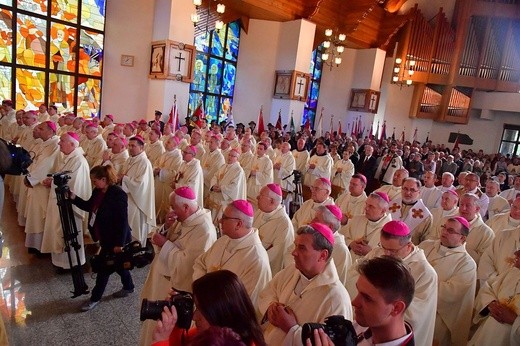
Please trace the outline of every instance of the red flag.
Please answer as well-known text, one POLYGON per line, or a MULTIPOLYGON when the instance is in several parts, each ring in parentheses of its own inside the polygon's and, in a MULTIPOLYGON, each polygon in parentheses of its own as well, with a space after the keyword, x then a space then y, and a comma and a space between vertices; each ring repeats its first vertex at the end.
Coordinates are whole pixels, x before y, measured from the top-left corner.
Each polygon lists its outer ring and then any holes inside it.
POLYGON ((310 117, 308 116, 304 124, 304 130, 306 131, 310 131, 311 128, 310 123, 310 117))
POLYGON ((456 149, 460 149, 459 146, 459 135, 458 133, 456 139, 454 143, 453 150, 456 149))
POLYGON ((201 101, 193 113, 191 119, 191 123, 192 125, 197 127, 200 129, 202 126, 202 120, 204 116, 204 110, 202 104, 202 102, 201 101))
POLYGON ((338 126, 338 136, 341 136, 342 134, 342 128, 341 121, 338 121, 339 125, 338 126))
POLYGON ((261 107, 257 123, 258 123, 257 127, 256 128, 256 133, 259 135, 265 131, 263 117, 263 111, 262 107, 261 107))
POLYGON ((332 136, 334 131, 333 126, 333 116, 331 116, 330 124, 329 127, 330 127, 329 131, 332 136))
POLYGON ((356 137, 357 129, 356 131, 357 124, 357 120, 354 120, 353 124, 352 125, 351 137, 356 137))
POLYGON ((173 129, 174 131, 179 129, 180 127, 178 116, 178 111, 176 102, 176 98, 174 95, 174 103, 173 103, 171 111, 169 115, 168 123, 173 125, 173 129))
POLYGON ((386 122, 385 120, 382 127, 381 136, 379 141, 380 143, 381 146, 383 142, 385 139, 386 141, 386 122))
POLYGON ((373 123, 371 123, 368 135, 370 140, 374 139, 373 138, 373 123))
POLYGON ((277 129, 281 131, 282 129, 282 124, 281 113, 281 109, 278 114, 278 118, 275 126, 276 128, 277 129))
POLYGON ((402 143, 406 142, 405 141, 405 129, 403 129, 400 140, 401 140, 402 143))
POLYGON ((357 134, 357 138, 362 138, 364 133, 364 129, 362 129, 362 124, 361 117, 358 118, 357 134))
POLYGON ((416 128, 414 131, 413 137, 412 139, 412 143, 417 141, 417 133, 418 129, 416 128))

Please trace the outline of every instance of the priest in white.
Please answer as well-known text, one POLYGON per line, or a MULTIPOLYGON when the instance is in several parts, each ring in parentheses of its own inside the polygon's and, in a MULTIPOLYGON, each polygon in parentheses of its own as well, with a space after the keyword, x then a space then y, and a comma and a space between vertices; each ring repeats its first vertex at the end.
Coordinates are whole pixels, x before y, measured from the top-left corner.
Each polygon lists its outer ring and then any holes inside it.
POLYGON ((479 263, 480 258, 484 252, 491 246, 495 235, 492 229, 483 222, 479 212, 479 199, 476 195, 467 193, 460 198, 459 207, 459 214, 467 220, 470 224, 470 232, 466 241, 466 247, 468 252, 477 263, 479 263))
POLYGON ((514 180, 514 184, 511 188, 501 192, 500 195, 501 196, 506 199, 509 203, 512 203, 514 199, 516 199, 520 194, 520 174, 515 176, 514 180))
POLYGON ((84 142, 83 149, 85 153, 86 158, 90 168, 101 164, 103 160, 103 154, 107 148, 106 143, 101 134, 98 133, 98 126, 93 123, 91 123, 86 126, 85 131, 86 139, 84 142))
POLYGON ((518 345, 520 344, 520 278, 520 250, 514 251, 514 258, 511 268, 497 277, 485 283, 477 295, 476 300, 474 318, 473 323, 479 323, 479 327, 468 344, 470 346, 518 345))
POLYGON ((154 185, 153 168, 144 151, 145 140, 140 136, 136 135, 130 139, 128 146, 128 150, 130 157, 125 163, 122 169, 122 175, 120 176, 122 189, 128 194, 128 216, 133 238, 139 240, 143 246, 145 246, 147 237, 151 230, 156 225, 155 206, 154 185))
POLYGON ((297 148, 292 151, 292 154, 295 159, 295 169, 300 171, 303 177, 305 176, 307 168, 307 165, 310 158, 309 152, 306 150, 305 146, 306 142, 304 138, 303 137, 298 139, 297 144, 297 148))
POLYGON ((346 223, 355 216, 364 214, 365 202, 367 198, 365 191, 367 180, 365 176, 359 173, 353 175, 350 181, 348 186, 348 190, 341 194, 337 199, 335 203, 342 211, 343 215, 342 221, 342 225, 348 224, 346 223))
POLYGON ((469 334, 473 310, 476 285, 476 273, 477 265, 465 249, 465 241, 469 231, 469 223, 459 215, 448 219, 442 229, 440 240, 426 240, 418 246, 423 249, 427 259, 437 273, 439 286, 438 290, 437 315, 435 322, 434 342, 440 345, 466 345, 469 334))
POLYGON ((274 183, 278 184, 283 190, 290 192, 294 190, 293 178, 292 174, 295 169, 295 160, 290 151, 290 145, 287 141, 281 144, 281 154, 277 156, 273 162, 273 169, 274 183))
POLYGON ((489 219, 486 223, 493 231, 497 234, 503 230, 512 228, 516 228, 520 226, 520 196, 512 202, 510 210, 506 212, 495 215, 489 219))
POLYGON ((340 231, 345 237, 346 244, 349 246, 353 263, 367 254, 373 249, 377 247, 380 240, 380 231, 386 223, 392 220, 391 216, 388 212, 389 202, 388 196, 382 192, 373 192, 368 197, 365 203, 365 214, 355 216, 347 225, 342 227, 340 231))
POLYGON ((226 164, 220 167, 219 169, 213 177, 210 184, 211 185, 209 197, 209 208, 212 214, 212 219, 215 225, 218 225, 218 223, 226 206, 235 200, 246 199, 247 195, 246 177, 238 161, 239 153, 236 149, 231 149, 228 154, 226 164))
MULTIPOLYGON (((437 303, 438 281, 436 272, 428 262, 426 258, 423 250, 415 246, 411 241, 412 235, 407 225, 401 221, 392 220, 383 226, 380 239, 380 246, 375 248, 366 255, 364 259, 369 259, 386 255, 400 258, 409 269, 415 281, 415 293, 412 302, 406 311, 405 316, 405 320, 410 323, 413 328, 416 340, 420 341, 421 345, 432 345, 435 323, 437 303)), ((356 283, 359 276, 358 272, 353 267, 349 270, 348 281, 346 287, 351 296, 356 296, 358 292, 356 287, 356 283)))
POLYGON ((459 200, 459 196, 455 190, 447 190, 442 194, 441 201, 441 205, 439 208, 435 208, 431 210, 432 218, 433 219, 432 226, 429 233, 426 234, 425 239, 429 239, 436 240, 440 239, 441 231, 442 227, 445 223, 448 218, 459 215, 459 209, 457 205, 459 200))
POLYGON ((207 199, 209 196, 211 187, 212 187, 211 183, 213 178, 218 170, 222 168, 226 161, 220 150, 219 145, 219 138, 215 135, 210 138, 208 145, 208 149, 202 156, 200 163, 203 171, 204 187, 203 191, 204 195, 204 199, 207 204, 207 199))
POLYGON ((261 189, 257 199, 258 208, 255 212, 254 217, 253 227, 258 229, 260 239, 268 255, 272 274, 274 275, 283 269, 283 261, 286 250, 293 245, 294 239, 294 231, 292 223, 282 204, 282 188, 277 184, 268 184, 261 189))
POLYGON ((49 198, 50 188, 43 184, 46 179, 48 174, 56 172, 56 166, 60 157, 60 150, 58 145, 59 139, 56 135, 56 125, 50 121, 46 121, 37 126, 37 132, 39 137, 43 142, 35 147, 38 149, 34 151, 33 163, 28 167, 29 174, 25 177, 24 182, 28 188, 27 195, 27 201, 25 213, 26 220, 25 231, 26 235, 25 246, 40 251, 43 237, 43 226, 45 223, 46 214, 49 198))
POLYGON ((309 321, 323 323, 325 318, 332 315, 340 315, 351 321, 353 317, 350 296, 339 280, 335 267, 331 258, 334 239, 332 231, 325 225, 317 223, 313 223, 298 229, 295 241, 295 248, 293 252, 294 264, 284 269, 276 275, 265 290, 261 292, 258 305, 261 313, 263 315, 262 324, 265 340, 268 345, 301 345, 302 324, 309 321))
POLYGON ((424 204, 430 211, 434 208, 440 207, 440 204, 442 195, 442 191, 435 186, 436 177, 435 173, 430 171, 426 171, 423 175, 424 186, 421 187, 421 192, 420 197, 424 204))
POLYGON ((183 161, 172 184, 172 188, 176 188, 182 186, 189 186, 195 193, 200 207, 202 208, 204 204, 203 193, 204 180, 203 173, 199 160, 195 158, 198 149, 195 146, 189 145, 182 149, 182 153, 183 161))
POLYGON ((221 228, 222 236, 203 254, 196 259, 194 267, 193 281, 210 272, 226 269, 235 273, 240 279, 244 285, 252 301, 254 306, 256 306, 259 293, 267 284, 272 279, 268 256, 260 240, 257 229, 252 227, 254 213, 252 205, 248 201, 242 200, 237 200, 229 204, 223 213, 221 220, 221 228))
MULTIPOLYGON (((71 191, 83 199, 87 200, 91 195, 92 191, 88 163, 83 155, 83 151, 79 146, 79 136, 73 132, 68 132, 60 136, 59 146, 62 154, 63 154, 56 167, 56 172, 70 171, 69 175, 71 179, 67 183, 71 191)), ((51 253, 53 265, 65 269, 69 269, 70 265, 67 254, 64 250, 65 245, 63 237, 63 233, 60 216, 58 208, 54 182, 52 177, 48 177, 41 183, 45 186, 50 187, 50 191, 45 220, 41 252, 44 253, 51 253)), ((85 255, 83 242, 84 226, 87 217, 87 213, 73 206, 73 216, 78 232, 77 241, 80 246, 79 251, 80 263, 78 264, 75 255, 71 256, 73 266, 77 265, 83 265, 85 262, 85 255)))
POLYGON ((157 222, 159 223, 163 223, 164 219, 170 208, 169 195, 172 192, 171 183, 174 179, 179 169, 182 162, 182 157, 180 149, 178 147, 178 138, 174 136, 170 136, 164 143, 165 151, 159 159, 158 166, 154 168, 155 186, 155 202, 157 222))
POLYGON ((334 200, 330 197, 331 187, 331 183, 329 179, 325 178, 320 178, 315 180, 311 187, 311 198, 303 203, 293 216, 292 220, 293 226, 295 230, 302 226, 310 223, 314 217, 317 209, 319 206, 324 205, 334 204, 334 200))
POLYGON ((392 181, 392 185, 384 185, 374 191, 382 192, 386 193, 392 203, 396 200, 399 200, 401 196, 401 191, 404 180, 409 177, 409 172, 403 168, 396 171, 393 176, 392 181))
POLYGON ((254 155, 252 151, 251 152, 252 146, 251 141, 243 140, 241 143, 241 155, 239 156, 239 160, 238 160, 242 168, 247 179, 250 175, 254 158, 254 155))
MULTIPOLYGON (((168 213, 165 224, 155 230, 151 238, 156 250, 156 254, 152 263, 141 293, 141 299, 160 300, 165 299, 171 287, 186 291, 191 291, 193 271, 193 265, 197 257, 203 253, 216 241, 217 233, 211 221, 211 215, 209 211, 198 206, 195 194, 189 187, 178 187, 169 197, 172 211, 168 213)), ((152 340, 152 333, 157 323, 151 320, 147 320, 142 325, 140 335, 140 345, 150 345, 152 340)))
POLYGON ((145 145, 145 152, 147 157, 152 165, 153 168, 156 168, 158 166, 158 162, 161 156, 165 151, 163 143, 160 139, 162 133, 158 129, 154 128, 155 129, 151 129, 148 135, 148 141, 145 145))
POLYGON ((512 203, 508 202, 508 200, 498 194, 500 191, 500 185, 496 180, 489 179, 486 183, 486 187, 485 192, 489 199, 489 202, 487 214, 484 217, 484 221, 486 222, 491 219, 496 215, 501 213, 505 213, 509 211, 512 203))
POLYGON ((304 177, 304 184, 308 186, 313 186, 314 181, 319 178, 323 178, 330 179, 333 161, 330 155, 328 154, 326 145, 319 141, 316 145, 316 153, 310 158, 306 167, 306 173, 304 177))
POLYGON ((108 165, 108 164, 112 165, 119 175, 122 175, 123 171, 123 167, 127 160, 128 160, 129 156, 127 148, 128 142, 124 136, 116 136, 113 140, 112 145, 112 149, 111 147, 110 153, 105 152, 103 156, 103 161, 102 165, 108 165))
POLYGON ((252 204, 256 206, 256 198, 261 188, 269 183, 273 183, 273 167, 271 159, 266 155, 266 151, 267 147, 265 143, 259 142, 257 146, 256 156, 253 160, 250 173, 248 177, 247 184, 247 198, 252 204))
POLYGON ((332 184, 339 187, 343 190, 347 190, 349 186, 350 180, 354 174, 354 165, 350 159, 350 156, 353 154, 347 148, 343 152, 343 158, 335 162, 332 168, 331 176, 332 184))

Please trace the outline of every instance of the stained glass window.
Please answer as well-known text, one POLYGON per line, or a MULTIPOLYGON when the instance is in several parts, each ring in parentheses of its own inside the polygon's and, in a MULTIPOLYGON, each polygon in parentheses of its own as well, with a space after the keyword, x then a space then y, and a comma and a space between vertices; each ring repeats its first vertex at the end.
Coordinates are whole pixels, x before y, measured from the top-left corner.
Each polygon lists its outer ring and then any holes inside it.
POLYGON ((323 66, 321 56, 323 49, 321 45, 313 51, 311 59, 311 63, 309 72, 311 76, 311 81, 309 87, 308 97, 304 107, 304 111, 302 121, 302 125, 306 123, 308 118, 312 128, 314 128, 314 124, 319 95, 319 91, 321 78, 322 74, 322 68, 323 66))
POLYGON ((0 99, 16 99, 16 109, 36 109, 43 103, 55 104, 60 112, 71 111, 83 116, 99 115, 104 42, 104 28, 106 0, 0 0, 0 99), (13 16, 17 20, 13 24, 13 16))
POLYGON ((234 87, 236 78, 236 64, 238 55, 240 31, 240 26, 238 22, 233 22, 225 26, 220 30, 214 30, 195 37, 195 46, 197 51, 195 64, 194 79, 190 87, 189 110, 190 115, 197 108, 199 104, 203 106, 208 121, 215 120, 219 122, 227 119, 233 102, 234 87))

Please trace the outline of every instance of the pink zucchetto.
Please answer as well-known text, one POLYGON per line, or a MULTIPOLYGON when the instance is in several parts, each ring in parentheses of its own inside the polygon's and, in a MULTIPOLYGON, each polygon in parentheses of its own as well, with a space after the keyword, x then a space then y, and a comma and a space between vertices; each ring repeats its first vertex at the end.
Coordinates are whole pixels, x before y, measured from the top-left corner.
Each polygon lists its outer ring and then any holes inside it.
POLYGON ((229 152, 233 152, 237 154, 239 157, 241 154, 241 152, 236 148, 231 149, 229 152))
POLYGON ((128 144, 128 141, 125 136, 117 136, 121 141, 126 148, 128 144))
POLYGON ((250 217, 253 217, 254 215, 254 211, 252 206, 248 201, 244 200, 236 200, 231 203, 232 206, 246 215, 250 217))
POLYGON ((112 120, 113 122, 114 118, 112 114, 108 114, 104 116, 112 120))
POLYGON ((389 203, 390 201, 390 199, 388 195, 384 192, 381 192, 377 191, 373 193, 376 194, 382 199, 386 202, 389 203))
POLYGON ((366 176, 362 175, 364 174, 357 173, 353 175, 352 178, 357 178, 363 181, 365 185, 367 184, 367 180, 366 176))
POLYGON ((273 192, 280 196, 282 196, 282 190, 280 186, 279 185, 274 183, 269 183, 271 184, 267 184, 267 187, 273 192))
POLYGON ((161 137, 161 133, 159 129, 155 128, 151 129, 152 130, 150 131, 155 133, 160 137, 161 137))
POLYGON ((189 200, 194 200, 196 199, 196 195, 194 191, 189 187, 188 186, 184 186, 178 188, 174 191, 176 195, 189 200))
POLYGON ((315 222, 308 225, 313 229, 318 232, 325 237, 328 242, 332 245, 334 245, 334 236, 332 231, 329 227, 324 224, 315 222))
POLYGON ((341 221, 343 216, 342 213, 341 209, 334 204, 330 204, 332 205, 328 205, 324 206, 334 215, 334 217, 340 221, 341 221))
POLYGON ((447 192, 453 195, 458 198, 459 198, 459 196, 457 192, 455 191, 457 190, 449 189, 445 192, 447 192))
POLYGON ((328 178, 320 177, 322 178, 318 178, 318 180, 327 185, 330 186, 332 185, 330 180, 328 178))
POLYGON ((74 132, 67 132, 66 134, 74 140, 79 144, 80 138, 78 134, 74 132))
POLYGON ((139 135, 136 135, 132 137, 131 136, 130 140, 135 140, 139 142, 143 145, 145 144, 145 141, 143 137, 139 135))
POLYGON ((141 119, 138 124, 140 125, 143 124, 147 124, 146 120, 145 119, 141 119))
POLYGON ((50 129, 55 133, 56 133, 57 129, 56 124, 54 122, 50 121, 45 121, 45 122, 50 129))
POLYGON ((465 227, 465 228, 470 229, 470 225, 468 221, 464 218, 460 216, 453 216, 455 217, 450 217, 455 220, 465 227))
POLYGON ((96 128, 97 130, 98 126, 91 121, 90 120, 86 126, 86 128, 96 128))
POLYGON ((175 142, 177 146, 180 142, 180 139, 178 137, 174 136, 170 138, 172 138, 175 142))
POLYGON ((403 222, 401 221, 394 220, 388 222, 383 226, 382 230, 387 233, 396 236, 408 236, 410 233, 409 227, 403 222))
POLYGON ((196 153, 197 155, 197 147, 193 145, 189 145, 186 147, 190 148, 190 149, 195 157, 196 153))

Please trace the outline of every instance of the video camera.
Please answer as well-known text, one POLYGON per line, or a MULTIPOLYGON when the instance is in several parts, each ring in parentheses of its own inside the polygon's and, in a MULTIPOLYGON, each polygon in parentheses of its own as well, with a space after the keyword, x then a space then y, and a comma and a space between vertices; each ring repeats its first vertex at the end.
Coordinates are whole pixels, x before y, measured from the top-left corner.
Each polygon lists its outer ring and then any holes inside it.
POLYGON ((176 324, 177 327, 183 329, 189 329, 191 325, 194 307, 193 297, 191 293, 183 291, 174 290, 179 294, 174 295, 168 300, 160 300, 152 301, 147 299, 143 299, 140 312, 140 320, 144 321, 148 319, 156 320, 160 320, 164 307, 168 307, 169 309, 174 305, 176 309, 178 318, 176 324))
POLYGON ((335 346, 355 346, 357 343, 357 335, 352 323, 352 322, 339 315, 335 315, 325 318, 325 324, 315 323, 305 323, 302 328, 302 343, 306 345, 306 340, 310 338, 312 345, 314 346, 314 338, 313 331, 316 329, 323 329, 332 341, 335 346))
POLYGON ((3 148, 0 151, 4 157, 0 158, 1 166, 0 174, 15 175, 24 175, 28 174, 28 167, 32 164, 33 160, 29 152, 25 149, 19 145, 14 144, 6 141, 0 137, 0 144, 3 148))
POLYGON ((150 243, 146 243, 146 247, 142 247, 140 241, 133 241, 124 246, 121 253, 116 254, 114 253, 102 253, 92 256, 90 260, 90 263, 93 273, 112 273, 118 270, 131 270, 136 267, 140 268, 145 266, 152 262, 155 254, 153 247, 150 243))
MULTIPOLYGON (((53 178, 53 183, 59 188, 61 188, 66 187, 68 182, 71 178, 70 173, 73 173, 70 171, 65 171, 61 172, 58 172, 46 175, 53 178)), ((68 186, 67 189, 68 191, 68 186)))

